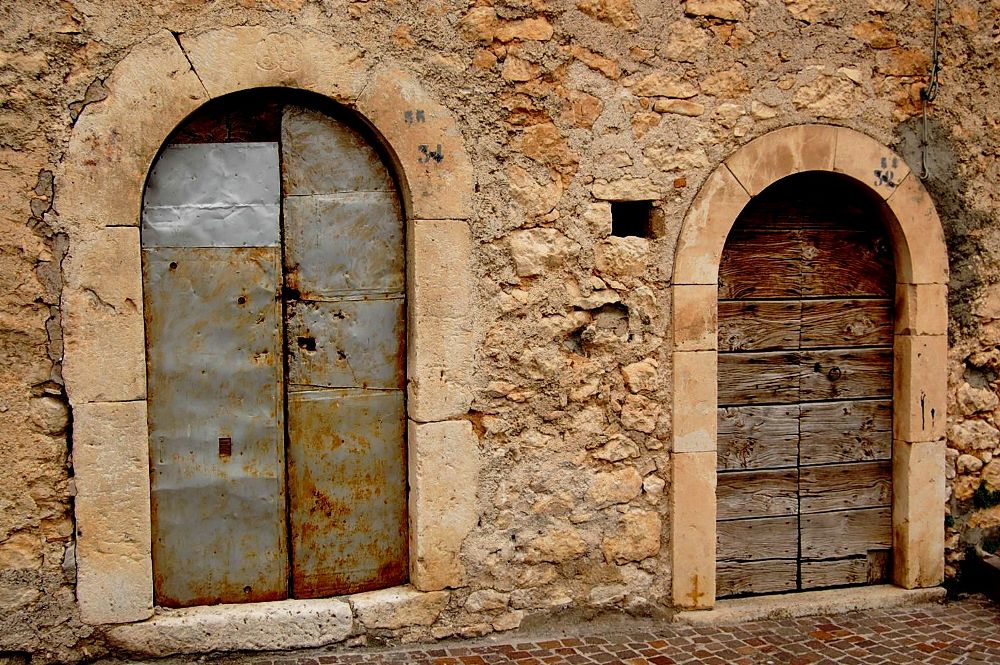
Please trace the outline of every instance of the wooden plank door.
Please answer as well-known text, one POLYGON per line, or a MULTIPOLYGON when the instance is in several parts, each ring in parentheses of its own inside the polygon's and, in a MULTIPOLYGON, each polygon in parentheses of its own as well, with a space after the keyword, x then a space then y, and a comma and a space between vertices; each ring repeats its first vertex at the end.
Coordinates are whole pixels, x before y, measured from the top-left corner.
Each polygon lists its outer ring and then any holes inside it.
POLYGON ((784 179, 761 194, 743 211, 727 241, 720 267, 719 302, 719 351, 717 585, 719 597, 879 582, 887 580, 891 546, 891 419, 894 268, 878 205, 833 174, 806 173, 784 179))

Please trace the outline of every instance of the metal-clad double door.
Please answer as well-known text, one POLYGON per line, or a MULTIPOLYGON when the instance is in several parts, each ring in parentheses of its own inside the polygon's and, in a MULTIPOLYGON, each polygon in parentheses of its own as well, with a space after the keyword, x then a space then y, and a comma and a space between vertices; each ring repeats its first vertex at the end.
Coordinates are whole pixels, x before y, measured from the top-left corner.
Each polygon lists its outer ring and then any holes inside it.
POLYGON ((323 114, 288 106, 282 115, 280 143, 210 143, 170 145, 156 162, 148 183, 141 224, 148 355, 148 384, 155 591, 158 605, 175 606, 327 596, 398 584, 407 576, 406 484, 404 431, 405 283, 402 213, 394 183, 379 157, 355 130, 323 114))

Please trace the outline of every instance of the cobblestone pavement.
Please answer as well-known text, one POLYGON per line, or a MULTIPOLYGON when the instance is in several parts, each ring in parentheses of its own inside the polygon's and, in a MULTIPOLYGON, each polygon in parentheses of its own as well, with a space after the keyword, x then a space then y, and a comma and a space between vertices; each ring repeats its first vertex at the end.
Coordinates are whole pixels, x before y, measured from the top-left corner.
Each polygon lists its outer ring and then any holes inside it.
POLYGON ((762 621, 727 627, 698 627, 670 622, 654 627, 647 623, 633 632, 613 632, 546 639, 497 635, 493 639, 373 651, 317 650, 277 654, 206 659, 211 663, 227 663, 243 665, 317 665, 410 663, 424 665, 485 665, 515 663, 522 665, 601 664, 610 663, 663 665, 689 663, 716 665, 744 664, 748 665, 834 663, 873 665, 879 663, 983 664, 1000 665, 1000 608, 981 596, 971 596, 941 604, 927 604, 883 610, 870 610, 839 615, 762 621))

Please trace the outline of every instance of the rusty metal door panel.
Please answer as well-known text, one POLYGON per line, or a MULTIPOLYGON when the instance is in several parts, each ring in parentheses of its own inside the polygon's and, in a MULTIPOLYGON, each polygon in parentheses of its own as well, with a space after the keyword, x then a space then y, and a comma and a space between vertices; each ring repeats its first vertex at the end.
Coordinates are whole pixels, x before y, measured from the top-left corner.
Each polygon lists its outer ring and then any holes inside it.
POLYGON ((342 300, 335 302, 290 302, 287 314, 289 389, 294 390, 300 387, 356 387, 380 389, 401 389, 405 387, 404 329, 405 321, 405 302, 400 294, 357 300, 342 300))
POLYGON ((280 188, 278 147, 276 143, 173 144, 165 149, 152 169, 144 198, 142 229, 142 243, 144 247, 167 246, 202 247, 278 246, 280 241, 280 188))
POLYGON ((284 225, 286 252, 286 284, 299 292, 302 299, 324 299, 355 293, 403 292, 404 284, 404 254, 402 213, 395 192, 358 192, 320 196, 291 196, 285 198, 284 225))
POLYGON ((280 272, 280 249, 268 248, 160 248, 143 250, 148 358, 148 382, 154 567, 156 600, 160 605, 176 606, 278 599, 287 596, 287 562, 280 303, 276 301, 280 272))
POLYGON ((281 135, 283 154, 284 191, 291 196, 341 192, 380 191, 395 192, 395 187, 390 174, 369 142, 353 128, 325 114, 299 107, 286 107, 283 117, 281 135))
POLYGON ((288 393, 288 407, 290 516, 293 560, 293 597, 312 598, 392 586, 407 579, 406 477, 403 392, 399 391, 325 390, 288 393))

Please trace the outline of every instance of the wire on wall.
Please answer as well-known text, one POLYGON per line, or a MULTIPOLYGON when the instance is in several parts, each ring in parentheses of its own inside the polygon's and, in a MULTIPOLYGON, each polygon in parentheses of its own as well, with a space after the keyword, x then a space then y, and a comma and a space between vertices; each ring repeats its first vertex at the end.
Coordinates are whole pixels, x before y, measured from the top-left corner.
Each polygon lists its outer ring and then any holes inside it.
POLYGON ((934 27, 932 47, 932 62, 928 77, 928 85, 921 91, 922 121, 921 154, 921 171, 919 175, 920 179, 924 180, 928 179, 927 157, 929 138, 928 109, 937 96, 939 88, 940 52, 938 47, 940 30, 940 0, 935 0, 934 13, 934 27))

